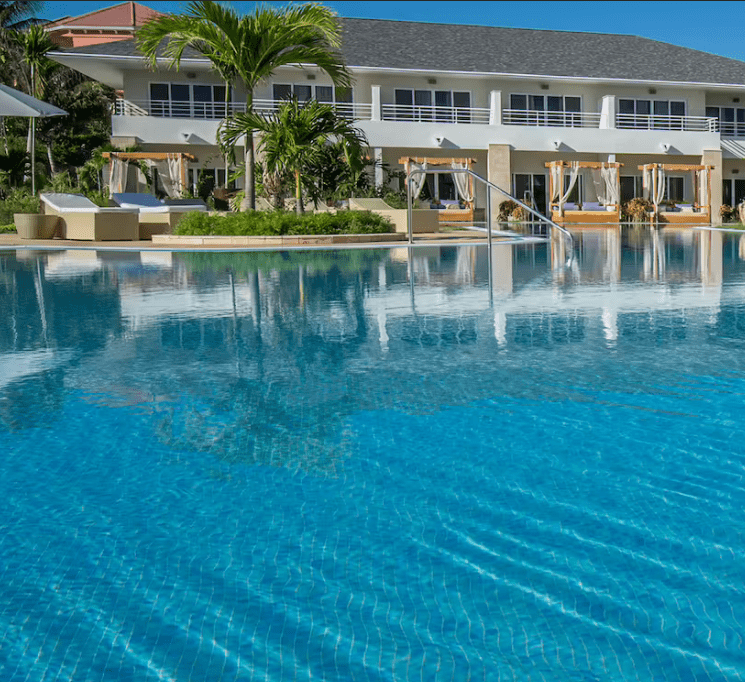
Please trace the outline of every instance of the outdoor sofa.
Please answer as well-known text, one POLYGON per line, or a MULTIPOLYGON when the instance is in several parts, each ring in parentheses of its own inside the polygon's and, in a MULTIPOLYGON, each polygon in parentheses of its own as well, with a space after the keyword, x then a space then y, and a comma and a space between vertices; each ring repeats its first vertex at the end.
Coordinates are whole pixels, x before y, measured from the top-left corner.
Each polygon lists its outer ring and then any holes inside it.
POLYGON ((61 238, 72 240, 87 240, 92 241, 117 240, 126 241, 139 239, 139 221, 137 209, 114 207, 100 207, 81 194, 50 193, 40 195, 41 203, 41 214, 59 216, 58 229, 61 238))
POLYGON ((153 234, 172 234, 176 225, 185 214, 196 211, 207 212, 207 207, 203 202, 195 203, 164 204, 153 195, 141 193, 114 193, 111 198, 121 208, 138 210, 139 226, 139 239, 144 240, 152 239, 153 234))

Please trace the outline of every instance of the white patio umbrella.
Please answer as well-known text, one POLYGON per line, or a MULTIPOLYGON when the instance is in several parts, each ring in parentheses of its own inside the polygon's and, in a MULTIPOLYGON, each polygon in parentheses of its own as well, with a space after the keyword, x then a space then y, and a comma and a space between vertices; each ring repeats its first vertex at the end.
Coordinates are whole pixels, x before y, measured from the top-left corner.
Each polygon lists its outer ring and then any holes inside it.
MULTIPOLYGON (((66 111, 5 85, 0 84, 0 117, 19 116, 33 118, 67 115, 66 111)), ((32 121, 31 154, 31 163, 32 191, 35 195, 35 126, 32 121)))

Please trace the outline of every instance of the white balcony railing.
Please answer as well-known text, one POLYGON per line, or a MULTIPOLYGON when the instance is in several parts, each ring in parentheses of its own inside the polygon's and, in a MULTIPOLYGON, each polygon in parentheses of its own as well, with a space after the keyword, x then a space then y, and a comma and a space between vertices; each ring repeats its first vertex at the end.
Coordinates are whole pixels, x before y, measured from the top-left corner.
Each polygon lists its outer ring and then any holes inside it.
POLYGON ((674 130, 698 132, 718 132, 718 121, 714 117, 646 115, 618 113, 616 117, 616 127, 622 129, 669 130, 674 130))
POLYGON ((545 111, 505 109, 502 113, 502 122, 507 125, 535 126, 541 127, 599 128, 601 114, 590 112, 545 111))
MULTIPOLYGON (((168 118, 184 118, 208 120, 217 120, 225 118, 226 110, 229 115, 246 111, 246 102, 232 102, 227 105, 223 102, 182 102, 162 100, 135 101, 120 99, 114 101, 113 114, 117 116, 148 116, 168 118)), ((344 103, 337 103, 332 105, 339 115, 356 120, 371 119, 372 104, 344 103)), ((276 111, 282 100, 254 100, 254 111, 261 114, 276 111)))
POLYGON ((410 105, 382 104, 382 120, 451 123, 482 124, 489 124, 489 108, 457 107, 422 105, 410 105))
MULTIPOLYGON (((354 120, 370 120, 372 116, 372 105, 363 103, 344 103, 340 102, 334 103, 326 103, 331 104, 338 115, 347 118, 354 120)), ((255 99, 253 102, 254 111, 261 114, 275 112, 283 100, 269 100, 255 99)))
POLYGON ((745 122, 723 122, 719 121, 719 126, 722 138, 723 137, 741 138, 745 137, 745 122))

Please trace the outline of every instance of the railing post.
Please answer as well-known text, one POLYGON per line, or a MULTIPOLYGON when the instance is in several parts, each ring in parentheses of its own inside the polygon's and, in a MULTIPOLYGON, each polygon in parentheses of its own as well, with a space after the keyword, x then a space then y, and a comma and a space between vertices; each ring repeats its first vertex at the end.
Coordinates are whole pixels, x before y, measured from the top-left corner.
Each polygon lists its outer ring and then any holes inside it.
POLYGON ((382 119, 380 88, 380 85, 371 85, 371 121, 381 121, 382 119))
POLYGON ((489 125, 502 125, 502 112, 501 91, 490 91, 489 125))
POLYGON ((611 129, 616 128, 616 99, 615 95, 607 95, 602 98, 601 112, 599 128, 604 129, 611 129))

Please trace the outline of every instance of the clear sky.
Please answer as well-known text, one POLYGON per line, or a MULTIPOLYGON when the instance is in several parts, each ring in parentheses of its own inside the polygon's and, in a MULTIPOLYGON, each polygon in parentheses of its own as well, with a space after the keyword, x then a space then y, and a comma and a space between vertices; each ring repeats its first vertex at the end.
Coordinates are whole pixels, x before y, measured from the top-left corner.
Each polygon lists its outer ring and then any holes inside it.
MULTIPOLYGON (((408 2, 402 1, 354 2, 323 2, 343 17, 371 18, 573 31, 633 34, 745 61, 745 41, 738 33, 745 22, 745 2, 609 2, 482 2, 450 1, 408 2)), ((67 15, 77 15, 119 3, 102 1, 65 2, 49 1, 44 4, 43 17, 52 20, 67 15)), ((183 12, 189 3, 142 0, 142 4, 164 12, 183 12)), ((230 2, 240 12, 250 11, 257 4, 253 2, 230 2)))

